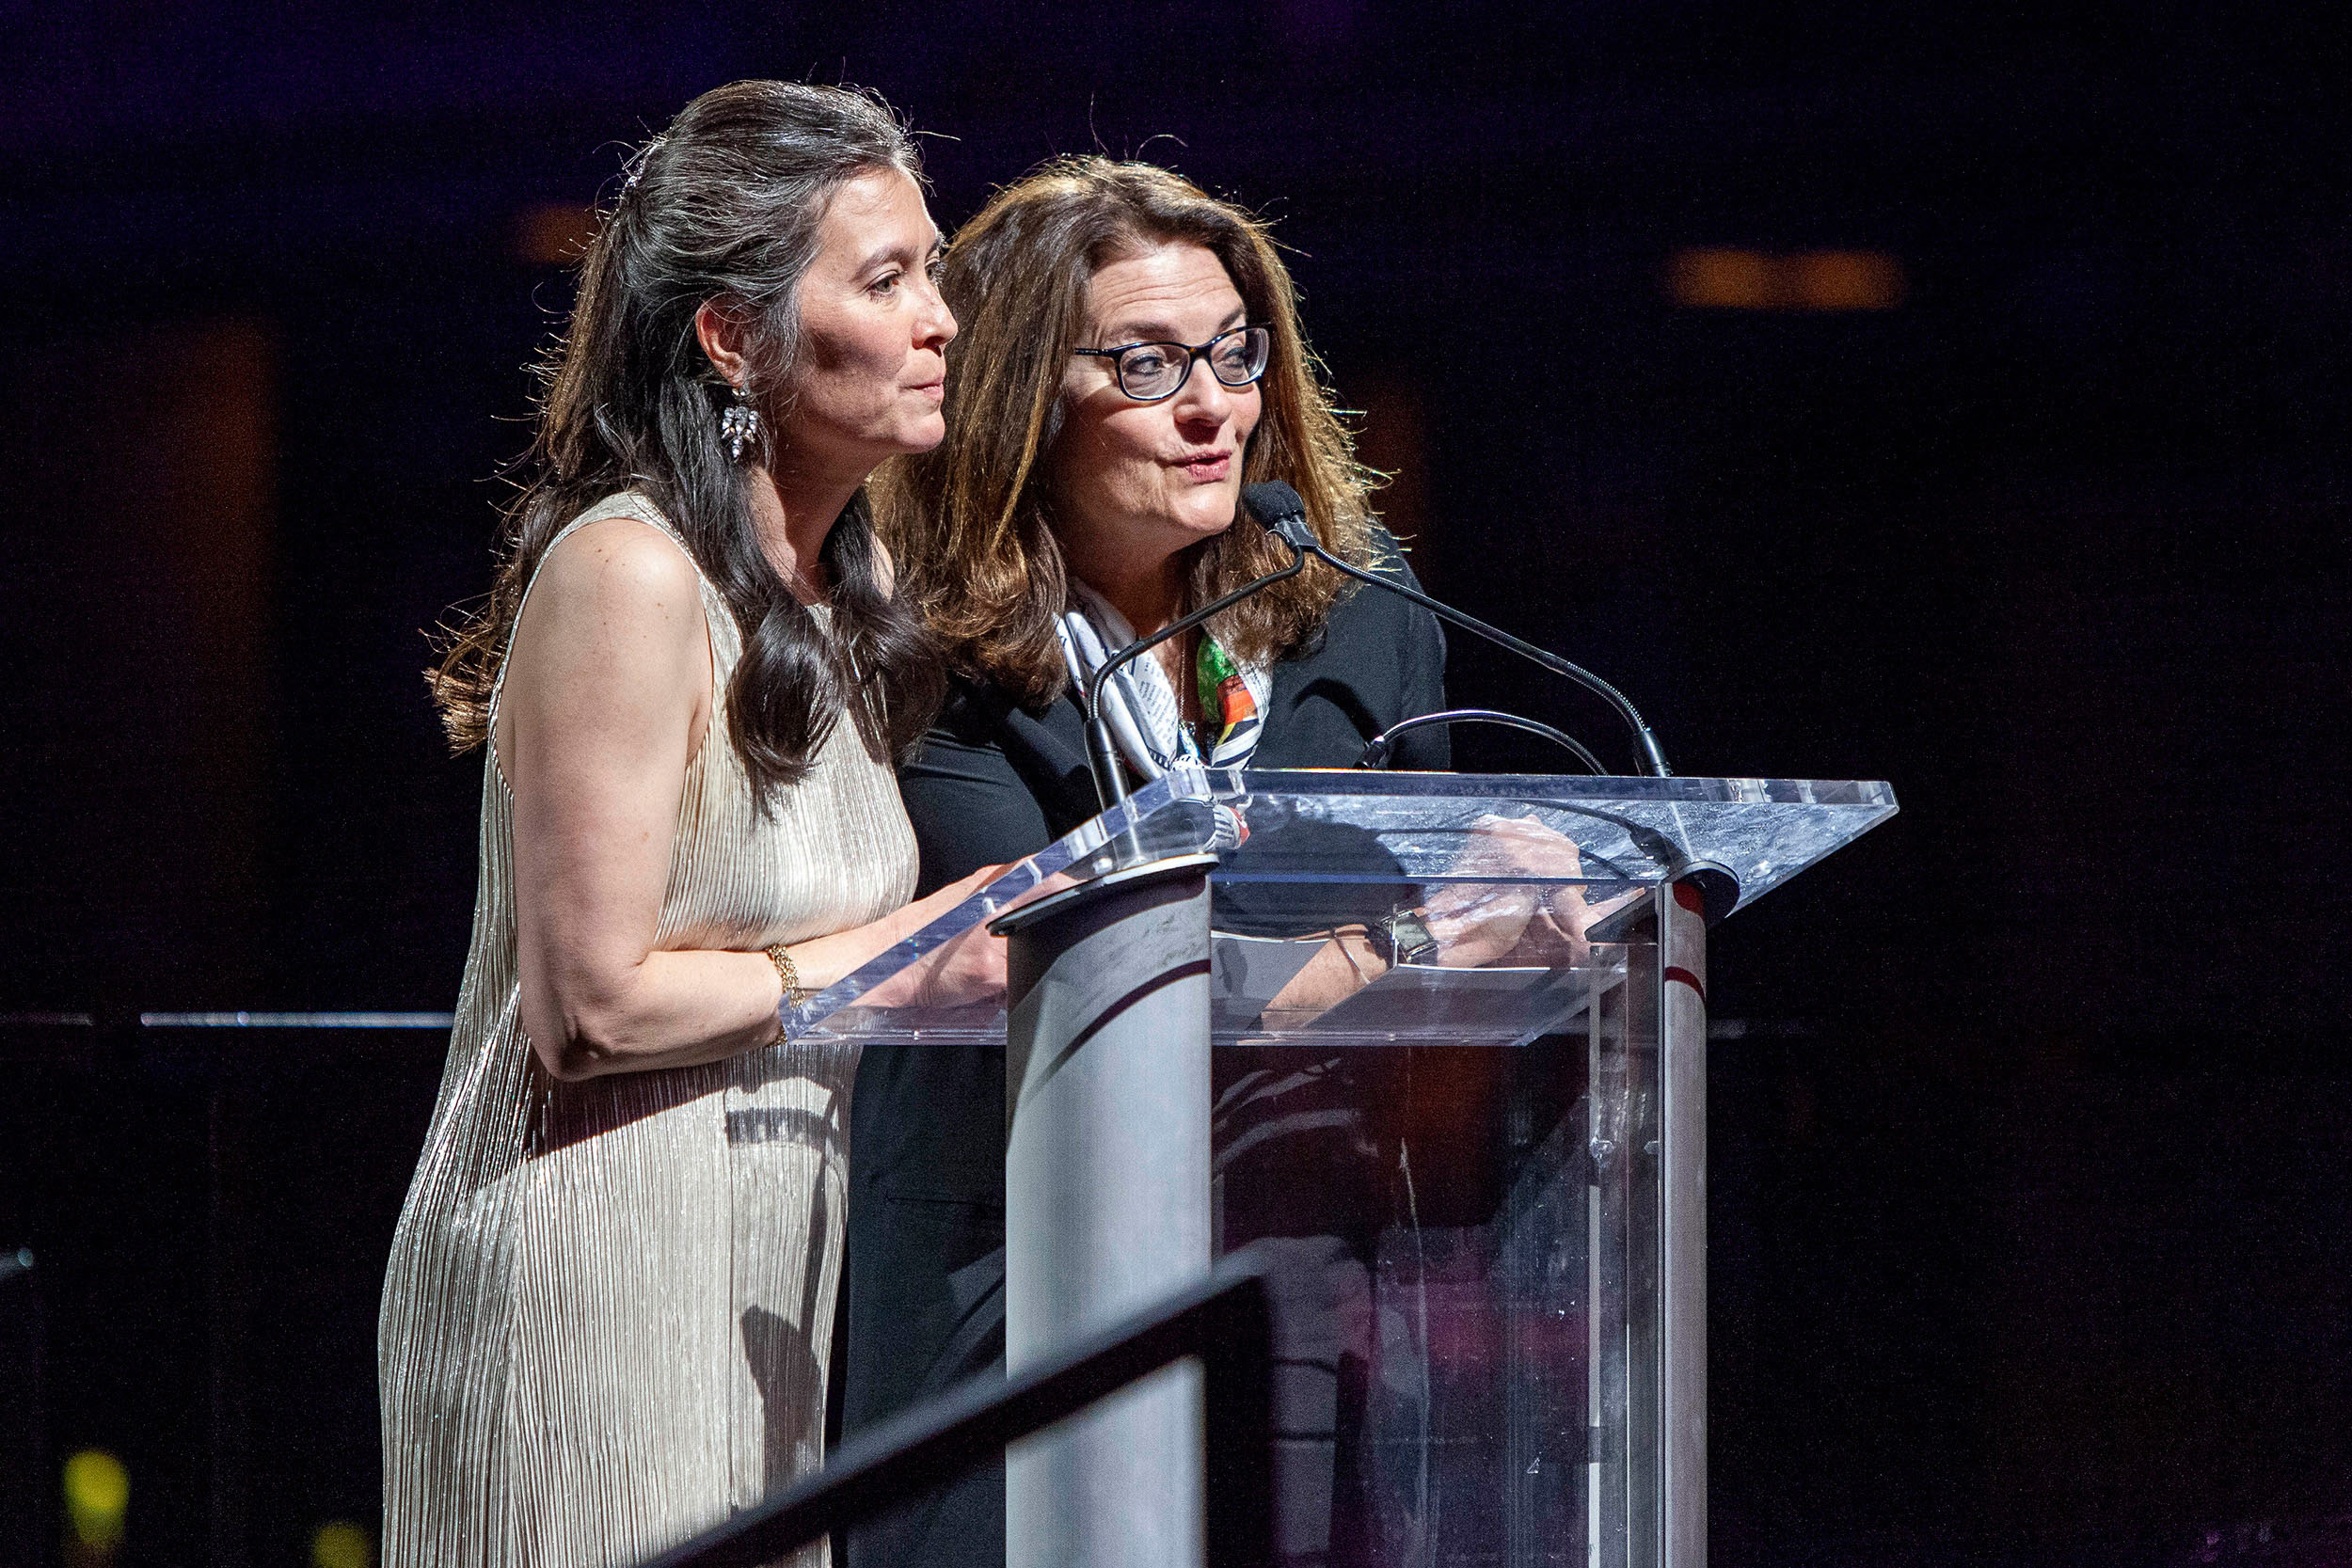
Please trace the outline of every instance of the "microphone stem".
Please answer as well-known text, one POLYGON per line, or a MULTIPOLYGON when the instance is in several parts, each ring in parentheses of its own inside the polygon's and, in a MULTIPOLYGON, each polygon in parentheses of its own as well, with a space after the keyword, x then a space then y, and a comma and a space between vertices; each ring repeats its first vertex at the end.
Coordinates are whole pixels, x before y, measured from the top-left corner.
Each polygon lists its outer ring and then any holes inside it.
POLYGON ((1607 680, 1562 657, 1448 606, 1400 582, 1357 567, 1333 555, 1319 545, 1309 544, 1301 554, 1311 554, 1345 575, 1400 595, 1444 619, 1578 683, 1613 705, 1630 725, 1649 776, 1661 778, 1673 776, 1656 738, 1629 699, 1607 680))
POLYGON ((1204 622, 1265 587, 1298 574, 1305 566, 1309 553, 1288 539, 1293 550, 1293 559, 1286 566, 1249 582, 1123 648, 1091 673, 1085 688, 1085 707, 1088 722, 1089 756, 1100 804, 1105 811, 1128 799, 1121 765, 1101 708, 1101 692, 1110 674, 1155 646, 1204 622))

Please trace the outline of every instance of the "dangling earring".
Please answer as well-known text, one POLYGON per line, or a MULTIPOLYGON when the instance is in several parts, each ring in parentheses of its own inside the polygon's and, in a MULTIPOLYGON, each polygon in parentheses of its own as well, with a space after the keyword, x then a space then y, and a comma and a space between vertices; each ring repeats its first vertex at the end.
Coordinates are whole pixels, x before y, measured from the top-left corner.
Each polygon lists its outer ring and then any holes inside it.
POLYGON ((751 405, 746 388, 740 385, 731 385, 734 403, 722 413, 719 428, 721 438, 727 443, 732 460, 741 462, 747 441, 756 449, 759 440, 760 420, 756 409, 751 405))

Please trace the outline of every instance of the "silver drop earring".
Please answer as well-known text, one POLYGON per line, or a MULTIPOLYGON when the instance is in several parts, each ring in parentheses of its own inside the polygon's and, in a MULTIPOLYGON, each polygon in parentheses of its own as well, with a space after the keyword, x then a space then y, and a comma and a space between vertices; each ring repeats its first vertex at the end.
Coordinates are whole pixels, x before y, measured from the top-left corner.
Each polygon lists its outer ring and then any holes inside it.
POLYGON ((760 421, 758 412, 751 405, 747 392, 741 385, 731 385, 734 403, 723 411, 719 427, 720 436, 727 443, 732 460, 742 461, 746 444, 758 445, 760 421))

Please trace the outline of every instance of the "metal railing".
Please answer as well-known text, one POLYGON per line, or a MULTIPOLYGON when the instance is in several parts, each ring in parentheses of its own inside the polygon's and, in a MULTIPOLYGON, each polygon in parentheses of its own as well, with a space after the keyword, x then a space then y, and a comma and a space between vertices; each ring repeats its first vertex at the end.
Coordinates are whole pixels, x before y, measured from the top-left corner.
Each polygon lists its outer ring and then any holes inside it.
POLYGON ((1169 1364, 1197 1356, 1205 1370, 1206 1560, 1219 1568, 1257 1568, 1274 1560, 1270 1303, 1266 1264, 1246 1248, 1221 1262, 1214 1277, 1002 1382, 978 1378, 844 1443, 822 1472, 643 1564, 640 1568, 755 1568, 837 1528, 851 1526, 1001 1456, 1007 1444, 1033 1434, 1169 1364))

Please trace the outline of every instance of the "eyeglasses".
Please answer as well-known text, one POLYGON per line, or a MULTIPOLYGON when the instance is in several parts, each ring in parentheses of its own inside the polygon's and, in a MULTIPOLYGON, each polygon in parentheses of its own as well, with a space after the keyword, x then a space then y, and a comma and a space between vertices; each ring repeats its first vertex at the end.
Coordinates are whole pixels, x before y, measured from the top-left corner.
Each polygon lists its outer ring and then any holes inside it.
POLYGON ((1254 385, 1264 374, 1270 356, 1270 328, 1252 325, 1233 328, 1198 346, 1168 342, 1145 342, 1103 349, 1082 348, 1073 351, 1079 356, 1111 359, 1121 393, 1137 402, 1153 403, 1172 398, 1186 385, 1194 361, 1205 358, 1217 381, 1231 388, 1254 385))

